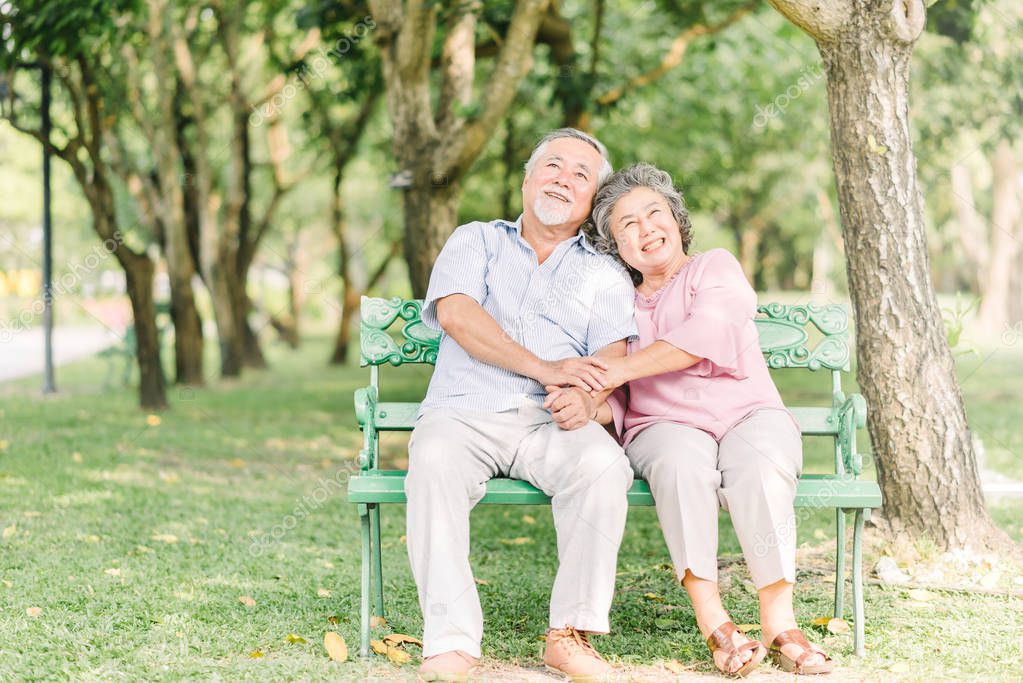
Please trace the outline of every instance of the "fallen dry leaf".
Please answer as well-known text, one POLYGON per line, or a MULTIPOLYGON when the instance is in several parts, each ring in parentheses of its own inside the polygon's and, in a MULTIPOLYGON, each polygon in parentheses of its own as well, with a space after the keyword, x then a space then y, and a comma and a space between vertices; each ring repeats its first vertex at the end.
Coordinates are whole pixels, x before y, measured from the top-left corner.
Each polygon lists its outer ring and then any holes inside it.
POLYGON ((673 660, 663 662, 662 666, 670 672, 674 674, 681 674, 691 669, 677 660, 673 659, 673 660))
POLYGON ((331 591, 327 589, 323 588, 319 588, 317 591, 317 595, 324 598, 331 597, 331 591))
POLYGON ((171 544, 176 543, 179 539, 173 534, 153 534, 151 537, 152 540, 166 543, 171 544))
POLYGON ((490 585, 490 581, 483 579, 475 579, 475 583, 478 585, 486 586, 490 585))
POLYGON ((372 650, 376 653, 382 655, 386 655, 388 647, 382 640, 371 640, 370 643, 372 650))
POLYGON ((104 573, 111 576, 121 576, 121 568, 109 568, 105 570, 104 569, 104 573))
POLYGON ((83 456, 78 452, 74 452, 71 457, 72 457, 72 460, 76 463, 82 463, 83 461, 83 456))
POLYGON ((247 465, 246 461, 240 458, 236 457, 229 460, 228 464, 233 467, 242 468, 246 467, 247 465))
POLYGON ((149 426, 159 426, 162 421, 160 417, 154 414, 147 415, 146 421, 149 426))
POLYGON ((9 441, 7 440, 0 440, 0 452, 5 451, 8 449, 9 445, 9 441))
POLYGON ((736 627, 745 633, 752 631, 760 630, 761 627, 760 624, 740 624, 736 627))
POLYGON ((160 470, 158 474, 161 481, 168 484, 174 484, 180 482, 180 477, 177 473, 160 470))
POLYGON ((394 646, 399 646, 404 643, 410 643, 422 647, 423 645, 422 641, 414 637, 404 634, 389 634, 383 637, 383 643, 394 646))
POLYGON ((307 643, 306 639, 299 635, 294 633, 289 633, 285 638, 286 641, 292 644, 303 644, 307 643))
POLYGON ((831 618, 827 624, 827 630, 834 634, 839 634, 848 633, 850 630, 849 624, 843 619, 839 618, 831 618))
POLYGON ((330 631, 325 633, 324 638, 324 646, 329 656, 333 661, 344 662, 348 659, 348 648, 346 643, 342 636, 335 632, 330 631))
POLYGON ((370 620, 370 624, 371 628, 385 627, 387 624, 386 618, 376 615, 372 615, 370 620))
POLYGON ((923 601, 927 601, 932 600, 935 596, 935 594, 924 589, 910 589, 908 592, 909 597, 914 600, 923 601))
POLYGON ((521 545, 534 543, 532 539, 528 537, 518 537, 513 539, 501 539, 500 542, 507 545, 521 545))
POLYGON ((327 618, 328 623, 335 625, 339 623, 339 617, 332 615, 327 618))
POLYGON ((42 611, 40 607, 30 607, 26 609, 26 614, 30 617, 38 617, 42 611))
POLYGON ((386 655, 389 660, 396 665, 400 666, 410 662, 412 658, 410 654, 398 647, 388 646, 387 648, 386 655))
POLYGON ((248 607, 253 607, 256 605, 256 601, 250 596, 244 595, 239 597, 239 602, 244 605, 248 607))
POLYGON ((523 515, 522 517, 522 521, 527 524, 531 525, 536 523, 536 522, 535 518, 530 515, 523 515))
POLYGON ((2 532, 2 538, 6 539, 12 536, 16 533, 17 529, 17 525, 16 523, 4 528, 2 532))

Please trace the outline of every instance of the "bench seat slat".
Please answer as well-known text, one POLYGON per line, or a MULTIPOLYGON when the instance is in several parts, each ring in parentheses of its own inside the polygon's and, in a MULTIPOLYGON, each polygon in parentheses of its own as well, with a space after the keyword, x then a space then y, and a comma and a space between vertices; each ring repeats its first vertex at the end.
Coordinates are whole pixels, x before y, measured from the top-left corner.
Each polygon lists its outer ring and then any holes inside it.
MULTIPOLYGON (((420 404, 416 402, 382 402, 377 405, 376 413, 374 417, 377 428, 381 431, 410 431, 414 427, 415 417, 420 404)), ((818 436, 825 435, 832 436, 838 433, 838 426, 828 421, 832 410, 826 407, 794 407, 790 409, 795 417, 803 435, 818 436)))
MULTIPOLYGON (((878 484, 874 481, 840 478, 833 475, 805 475, 798 481, 795 505, 799 507, 828 508, 872 508, 881 506, 881 494, 878 484)), ((404 484, 405 471, 376 470, 370 473, 353 476, 349 481, 348 494, 350 503, 405 503, 404 484)), ((523 480, 497 478, 487 482, 487 492, 481 502, 493 504, 550 504, 550 498, 523 480)), ((653 500, 647 482, 637 479, 628 493, 628 501, 631 506, 652 506, 653 500)))

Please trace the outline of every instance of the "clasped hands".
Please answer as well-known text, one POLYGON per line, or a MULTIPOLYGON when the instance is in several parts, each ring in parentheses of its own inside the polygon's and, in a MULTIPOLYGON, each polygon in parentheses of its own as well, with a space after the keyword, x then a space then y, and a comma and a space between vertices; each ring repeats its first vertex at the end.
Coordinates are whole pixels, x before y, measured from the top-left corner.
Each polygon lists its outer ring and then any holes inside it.
POLYGON ((625 358, 601 358, 592 356, 544 362, 544 372, 537 379, 543 383, 548 394, 543 406, 550 411, 555 421, 562 429, 571 430, 580 428, 595 417, 599 407, 598 396, 625 384, 624 369, 625 358))

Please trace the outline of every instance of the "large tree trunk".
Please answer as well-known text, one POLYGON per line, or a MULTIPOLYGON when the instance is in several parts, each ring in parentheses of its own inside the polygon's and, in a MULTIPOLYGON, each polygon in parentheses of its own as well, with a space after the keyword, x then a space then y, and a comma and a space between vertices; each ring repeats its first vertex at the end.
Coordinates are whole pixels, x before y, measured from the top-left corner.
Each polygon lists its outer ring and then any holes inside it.
MULTIPOLYGON (((1015 264, 1010 274, 1010 291, 1008 313, 1009 322, 1006 329, 1002 331, 1003 341, 1011 339, 1013 344, 1016 340, 1023 339, 1023 249, 1017 249, 1015 264), (1012 334, 1009 330, 1016 330, 1016 335, 1012 334)), ((1018 231, 1023 234, 1023 215, 1019 220, 1018 231)))
POLYGON ((1020 207, 1018 195, 1019 170, 1011 144, 1004 138, 998 142, 991 158, 992 180, 992 208, 990 226, 990 248, 987 262, 980 277, 982 298, 978 318, 981 328, 990 333, 1001 333, 1009 321, 1008 314, 1011 270, 1019 247, 1017 232, 1020 214, 1020 207))
POLYGON ((335 339, 334 348, 330 361, 331 364, 347 364, 351 337, 351 330, 353 322, 359 315, 361 298, 361 294, 356 288, 352 287, 350 282, 345 282, 342 303, 342 308, 338 332, 335 339))
POLYGON ((160 358, 159 342, 157 333, 155 305, 153 295, 153 279, 155 268, 153 261, 146 255, 128 254, 126 250, 119 250, 116 255, 126 274, 127 289, 133 312, 133 322, 136 340, 136 355, 139 371, 139 387, 140 407, 150 410, 159 410, 167 407, 165 381, 160 358))
POLYGON ((998 535, 984 504, 962 396, 929 273, 922 200, 917 181, 908 115, 909 69, 912 47, 923 28, 924 8, 921 0, 877 0, 832 3, 823 12, 818 2, 770 1, 816 39, 826 68, 834 167, 837 183, 850 289, 857 325, 858 380, 869 406, 868 424, 884 500, 884 513, 892 531, 915 539, 928 538, 941 548, 991 543, 998 535))
POLYGON ((425 296, 432 266, 445 242, 457 225, 457 212, 460 193, 460 183, 456 182, 445 184, 427 182, 416 183, 404 193, 403 204, 405 232, 404 241, 404 251, 409 270, 409 277, 414 297, 421 298, 425 296))
POLYGON ((191 276, 184 278, 178 270, 170 265, 171 258, 168 253, 168 272, 170 277, 171 317, 174 328, 175 352, 175 380, 177 384, 199 386, 205 383, 203 371, 203 354, 204 350, 201 318, 195 303, 194 293, 191 282, 191 276))

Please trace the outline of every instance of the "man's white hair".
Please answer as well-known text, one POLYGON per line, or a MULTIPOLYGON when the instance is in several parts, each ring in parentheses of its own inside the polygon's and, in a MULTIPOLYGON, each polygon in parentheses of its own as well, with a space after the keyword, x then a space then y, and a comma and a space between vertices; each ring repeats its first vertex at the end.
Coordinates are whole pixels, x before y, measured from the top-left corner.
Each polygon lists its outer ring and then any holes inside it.
POLYGON ((598 173, 598 185, 604 182, 613 172, 606 147, 594 137, 584 132, 574 128, 560 128, 547 133, 535 146, 525 166, 525 175, 530 174, 539 158, 551 141, 562 138, 572 138, 584 141, 590 145, 600 153, 602 159, 602 163, 598 173))

